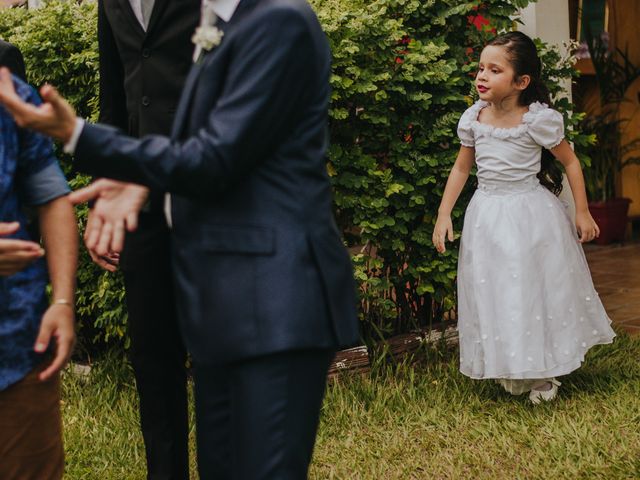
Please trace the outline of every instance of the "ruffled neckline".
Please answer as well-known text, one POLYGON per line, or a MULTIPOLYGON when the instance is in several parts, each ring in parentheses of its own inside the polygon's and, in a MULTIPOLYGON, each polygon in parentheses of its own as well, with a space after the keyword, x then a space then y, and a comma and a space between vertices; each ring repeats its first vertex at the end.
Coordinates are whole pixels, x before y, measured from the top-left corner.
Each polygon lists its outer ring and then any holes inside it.
POLYGON ((469 110, 469 114, 471 118, 470 124, 472 128, 476 133, 501 139, 519 137, 528 131, 530 125, 538 113, 549 108, 547 104, 539 102, 535 102, 529 105, 528 111, 523 114, 521 123, 517 126, 506 128, 498 127, 480 122, 478 118, 481 110, 487 106, 488 102, 479 99, 469 110))

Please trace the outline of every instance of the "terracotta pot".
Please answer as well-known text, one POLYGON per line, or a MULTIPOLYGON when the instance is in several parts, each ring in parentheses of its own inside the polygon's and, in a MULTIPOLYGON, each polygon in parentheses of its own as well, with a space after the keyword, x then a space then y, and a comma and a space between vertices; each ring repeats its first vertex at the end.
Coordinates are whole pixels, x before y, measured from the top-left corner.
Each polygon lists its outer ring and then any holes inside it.
POLYGON ((625 237, 628 216, 629 205, 632 201, 628 198, 616 198, 603 202, 589 202, 589 208, 590 212, 600 229, 600 236, 594 242, 599 245, 606 245, 616 241, 622 241, 625 237))

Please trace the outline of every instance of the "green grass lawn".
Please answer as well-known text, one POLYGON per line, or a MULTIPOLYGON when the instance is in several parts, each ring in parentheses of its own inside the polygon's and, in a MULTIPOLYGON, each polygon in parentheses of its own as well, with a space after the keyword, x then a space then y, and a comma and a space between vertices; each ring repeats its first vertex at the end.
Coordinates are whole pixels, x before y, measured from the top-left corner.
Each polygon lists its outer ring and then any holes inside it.
MULTIPOLYGON (((536 407, 529 404, 526 396, 512 397, 490 382, 471 381, 457 371, 457 352, 425 352, 416 366, 384 367, 364 376, 340 378, 329 386, 311 473, 313 479, 608 479, 640 479, 640 339, 621 335, 613 345, 597 347, 591 351, 583 368, 564 379, 557 401, 536 407)), ((65 436, 67 455, 67 478, 106 480, 144 479, 144 451, 137 424, 135 389, 129 367, 113 357, 97 362, 87 379, 66 372, 63 385, 65 436)), ((195 477, 195 455, 191 454, 195 477)))

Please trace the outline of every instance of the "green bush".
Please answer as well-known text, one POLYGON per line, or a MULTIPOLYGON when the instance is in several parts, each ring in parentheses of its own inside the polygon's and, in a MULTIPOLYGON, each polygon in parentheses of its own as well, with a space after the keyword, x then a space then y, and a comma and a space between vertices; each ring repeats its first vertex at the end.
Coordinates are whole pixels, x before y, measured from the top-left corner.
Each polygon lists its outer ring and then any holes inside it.
MULTIPOLYGON (((473 101, 473 76, 482 46, 495 34, 487 27, 475 28, 472 24, 480 13, 499 31, 512 28, 512 17, 529 1, 391 0, 362 1, 352 0, 314 0, 314 4, 330 40, 334 58, 332 82, 330 172, 335 190, 335 206, 338 218, 350 246, 356 249, 354 260, 361 293, 361 315, 370 336, 383 336, 430 324, 455 306, 456 245, 443 255, 438 255, 432 245, 431 236, 439 202, 459 145, 456 134, 456 125, 460 115, 473 101)), ((553 93, 561 89, 559 79, 571 76, 574 70, 558 53, 540 44, 553 93)), ((470 182, 453 212, 455 230, 460 233, 463 212, 473 186, 470 182)), ((559 100, 556 106, 565 113, 573 109, 567 100, 559 100)), ((567 118, 569 127, 577 121, 567 118)))
MULTIPOLYGON (((430 239, 440 198, 458 149, 456 126, 459 116, 473 101, 473 76, 481 48, 494 33, 487 27, 472 25, 479 13, 499 30, 512 28, 517 9, 526 5, 529 0, 374 0, 311 0, 331 43, 334 58, 330 118, 331 143, 328 166, 334 188, 336 216, 352 251, 360 293, 360 314, 366 338, 377 338, 431 324, 455 306, 456 245, 444 255, 437 255, 430 239)), ((40 11, 11 10, 0 19, 0 35, 17 44, 25 52, 30 78, 37 85, 45 80, 57 85, 83 115, 96 118, 97 68, 94 4, 53 1, 40 11)), ((103 338, 123 337, 126 314, 124 307, 121 279, 101 272, 84 257, 79 275, 78 311, 85 324, 96 328, 103 338)), ((553 92, 558 94, 561 79, 573 75, 572 66, 553 50, 539 44, 553 92)), ((473 186, 471 181, 453 213, 455 227, 459 233, 463 212, 473 186)), ((581 117, 569 114, 574 108, 564 99, 555 104, 564 113, 570 130, 581 117)), ((578 144, 587 144, 590 139, 570 131, 570 137, 578 144)), ((86 177, 78 176, 71 181, 75 185, 86 183, 86 177)), ((79 209, 81 223, 87 210, 79 209)))

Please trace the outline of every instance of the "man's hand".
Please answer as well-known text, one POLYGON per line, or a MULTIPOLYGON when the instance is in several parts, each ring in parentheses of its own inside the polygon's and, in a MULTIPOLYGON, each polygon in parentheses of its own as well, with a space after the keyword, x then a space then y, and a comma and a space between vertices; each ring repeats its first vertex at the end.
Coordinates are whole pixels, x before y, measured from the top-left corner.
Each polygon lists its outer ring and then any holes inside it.
POLYGON ((0 102, 10 113, 19 127, 26 127, 66 143, 71 139, 77 121, 75 111, 65 99, 61 97, 55 88, 50 85, 44 85, 40 91, 44 103, 38 106, 25 102, 17 95, 9 70, 3 67, 0 71, 0 102))
POLYGON ((47 310, 43 316, 39 332, 34 349, 37 353, 44 353, 47 349, 52 339, 55 338, 55 355, 50 365, 39 375, 39 379, 43 381, 49 378, 64 367, 69 360, 75 343, 74 318, 73 306, 64 304, 52 304, 47 310))
POLYGON ((87 222, 84 238, 86 247, 98 257, 121 252, 124 244, 125 231, 134 231, 137 227, 138 215, 148 198, 149 190, 145 187, 134 184, 105 179, 99 179, 88 186, 72 193, 69 198, 72 203, 77 204, 95 200, 94 206, 87 222))
MULTIPOLYGON (((10 276, 25 268, 31 263, 44 255, 44 251, 39 244, 30 241, 7 239, 0 239, 0 276, 10 276)), ((16 232, 20 226, 17 222, 11 223, 0 222, 0 235, 9 235, 16 232)))

